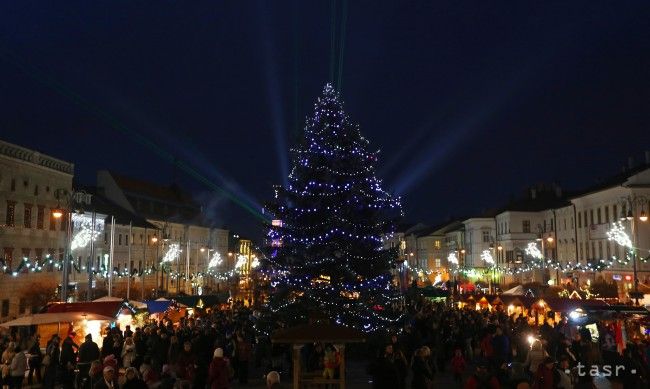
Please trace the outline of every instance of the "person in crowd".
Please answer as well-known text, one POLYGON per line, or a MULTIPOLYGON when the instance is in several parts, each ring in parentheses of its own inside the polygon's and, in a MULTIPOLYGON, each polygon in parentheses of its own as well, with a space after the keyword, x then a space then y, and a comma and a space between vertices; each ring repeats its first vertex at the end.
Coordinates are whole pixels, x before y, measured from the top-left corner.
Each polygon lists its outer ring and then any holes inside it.
POLYGON ((208 381, 211 389, 230 389, 230 379, 234 373, 233 372, 228 359, 224 358, 223 348, 217 348, 214 352, 212 361, 209 368, 209 377, 208 381))
POLYGON ((473 375, 469 377, 464 387, 466 389, 477 389, 481 388, 492 389, 500 389, 500 385, 498 379, 494 375, 490 373, 490 363, 484 358, 480 358, 476 363, 476 371, 473 375))
POLYGON ((539 339, 534 339, 531 345, 530 350, 527 355, 524 365, 528 367, 531 377, 535 375, 539 366, 544 360, 544 359, 550 355, 544 350, 542 343, 539 339))
POLYGON ((115 354, 114 345, 114 339, 112 335, 112 331, 110 327, 107 327, 105 333, 106 331, 106 333, 103 339, 101 350, 101 357, 104 358, 110 355, 114 355, 115 354))
POLYGON ((95 360, 90 363, 89 375, 88 380, 84 388, 94 388, 99 381, 103 380, 103 366, 100 360, 95 360))
POLYGON ((281 388, 280 383, 280 374, 276 371, 270 371, 266 376, 266 385, 267 389, 279 389, 281 388))
POLYGON ((25 376, 25 372, 27 371, 27 359, 25 353, 18 344, 15 349, 14 355, 11 361, 10 368, 11 383, 10 388, 15 389, 21 389, 22 387, 25 376))
POLYGON ((140 373, 142 378, 149 387, 156 385, 159 381, 159 376, 152 364, 150 356, 146 356, 143 358, 143 362, 140 366, 140 373))
POLYGON ((395 366, 394 361, 393 349, 391 344, 387 344, 383 349, 383 353, 379 354, 375 360, 368 366, 368 371, 372 377, 373 388, 377 389, 386 388, 399 388, 399 374, 395 366))
POLYGON ((462 353, 461 349, 456 349, 454 356, 451 360, 450 365, 451 363, 452 372, 454 376, 454 379, 459 385, 462 381, 462 377, 466 367, 466 363, 462 353))
POLYGON ((61 382, 63 385, 64 389, 72 389, 74 386, 74 373, 76 361, 76 354, 74 350, 74 343, 71 337, 67 336, 63 341, 61 348, 60 360, 61 368, 61 382))
POLYGON ((434 376, 430 363, 430 359, 431 353, 429 347, 424 346, 417 350, 413 361, 412 370, 413 374, 412 385, 411 383, 413 389, 428 389, 432 384, 434 376))
POLYGON ((571 374, 571 368, 570 364, 569 357, 565 355, 562 355, 559 360, 556 370, 556 376, 558 380, 557 384, 557 388, 564 389, 573 389, 572 379, 571 374))
POLYGON ((393 361, 396 370, 398 374, 399 386, 401 388, 406 388, 406 382, 409 371, 409 364, 401 348, 397 348, 399 349, 393 351, 394 356, 393 361))
POLYGON ((325 351, 323 359, 323 377, 326 378, 332 379, 334 378, 340 363, 340 357, 337 350, 335 349, 333 345, 328 345, 325 347, 325 351))
POLYGON ((136 355, 136 349, 135 344, 132 337, 125 338, 121 353, 122 367, 127 368, 132 367, 134 363, 136 355))
POLYGON ((3 389, 7 389, 12 385, 10 366, 14 356, 15 352, 17 346, 15 342, 12 341, 8 343, 6 348, 2 354, 2 372, 1 370, 2 376, 2 385, 3 389))
POLYGON ((60 363, 60 355, 59 342, 60 340, 58 335, 54 334, 47 343, 45 355, 43 361, 43 365, 45 365, 45 369, 43 377, 43 388, 48 389, 53 389, 56 383, 57 373, 60 363))
POLYGON ((556 388, 559 383, 559 377, 555 368, 554 367, 554 361, 551 357, 547 357, 540 363, 533 379, 533 389, 552 389, 556 388))
POLYGON ((251 343, 245 338, 243 333, 238 332, 236 336, 236 346, 235 350, 236 368, 236 373, 240 384, 246 384, 248 381, 248 367, 251 356, 251 343))
POLYGON ((77 366, 79 371, 79 382, 87 378, 89 375, 90 366, 92 362, 99 359, 101 354, 98 346, 92 339, 92 334, 87 334, 83 343, 80 345, 78 355, 78 362, 77 366))
POLYGON ((176 364, 174 367, 174 371, 176 375, 179 380, 186 380, 192 382, 195 375, 197 364, 197 359, 193 350, 192 349, 192 343, 188 340, 184 342, 182 351, 179 354, 176 360, 176 364))
POLYGON ((126 325, 123 334, 123 338, 125 339, 133 336, 134 334, 132 330, 130 325, 126 325))
POLYGON ((180 385, 181 381, 177 380, 175 375, 172 370, 172 366, 165 364, 162 369, 162 373, 160 378, 159 387, 161 389, 171 389, 175 388, 177 383, 180 385))
POLYGON ((92 389, 120 389, 116 379, 115 369, 111 366, 107 366, 103 368, 103 375, 102 379, 97 382, 92 389))
POLYGON ((125 372, 125 379, 121 389, 140 389, 147 388, 146 383, 141 379, 137 370, 133 367, 128 367, 125 372))
POLYGON ((37 382, 40 384, 42 383, 42 377, 41 373, 42 369, 42 359, 43 357, 40 346, 40 335, 36 334, 34 337, 28 350, 29 356, 29 366, 28 381, 28 385, 33 385, 35 376, 37 382))

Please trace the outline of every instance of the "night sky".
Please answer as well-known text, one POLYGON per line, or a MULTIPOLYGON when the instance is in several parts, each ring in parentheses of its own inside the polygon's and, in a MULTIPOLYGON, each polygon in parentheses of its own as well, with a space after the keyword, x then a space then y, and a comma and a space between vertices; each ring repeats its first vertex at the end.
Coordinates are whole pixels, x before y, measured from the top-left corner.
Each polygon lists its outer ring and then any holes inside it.
POLYGON ((257 237, 261 231, 258 219, 210 189, 211 185, 228 188, 238 199, 258 209, 272 194, 271 185, 283 182, 287 173, 288 147, 293 143, 324 84, 330 79, 330 67, 341 68, 342 93, 348 113, 376 149, 381 149, 379 174, 388 189, 402 196, 407 220, 433 223, 451 216, 467 215, 501 205, 531 183, 556 182, 568 189, 580 188, 620 171, 630 154, 639 161, 650 144, 650 1, 607 2, 591 1, 538 2, 370 1, 337 2, 334 16, 331 1, 88 1, 44 2, 0 1, 0 138, 73 162, 79 184, 93 184, 96 170, 105 169, 162 183, 178 182, 196 194, 207 207, 212 220, 257 237), (174 166, 174 159, 198 172, 207 185, 174 166))

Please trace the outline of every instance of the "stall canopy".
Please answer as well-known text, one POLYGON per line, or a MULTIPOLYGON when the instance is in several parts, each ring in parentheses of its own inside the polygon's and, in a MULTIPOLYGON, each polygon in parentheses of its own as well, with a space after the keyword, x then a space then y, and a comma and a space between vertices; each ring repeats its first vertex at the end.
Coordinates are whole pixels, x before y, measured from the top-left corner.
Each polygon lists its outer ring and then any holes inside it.
POLYGON ((56 313, 45 313, 29 315, 7 322, 0 324, 3 327, 26 326, 45 324, 60 323, 72 322, 84 320, 106 320, 108 321, 113 320, 113 317, 100 315, 100 314, 80 312, 60 312, 56 313))
POLYGON ((536 300, 535 304, 541 307, 545 307, 546 304, 550 310, 557 312, 570 312, 578 308, 587 309, 591 307, 604 307, 608 305, 602 300, 581 300, 565 298, 544 298, 536 300))
POLYGON ((96 314, 112 318, 116 318, 123 310, 127 310, 129 313, 133 313, 133 307, 121 300, 119 301, 101 301, 69 303, 50 303, 45 309, 45 313, 57 313, 80 312, 96 314))
MULTIPOLYGON (((93 300, 93 302, 112 302, 119 301, 121 302, 126 300, 118 297, 111 297, 105 296, 100 298, 93 300)), ((137 309, 146 309, 147 307, 145 303, 135 300, 130 300, 128 301, 130 305, 137 309)))
POLYGON ((145 300, 145 305, 146 303, 147 310, 150 314, 161 313, 166 311, 172 303, 172 301, 164 299, 165 300, 145 300))
POLYGON ((503 292, 502 295, 507 295, 522 296, 526 293, 521 285, 517 285, 519 286, 515 286, 515 287, 503 292))

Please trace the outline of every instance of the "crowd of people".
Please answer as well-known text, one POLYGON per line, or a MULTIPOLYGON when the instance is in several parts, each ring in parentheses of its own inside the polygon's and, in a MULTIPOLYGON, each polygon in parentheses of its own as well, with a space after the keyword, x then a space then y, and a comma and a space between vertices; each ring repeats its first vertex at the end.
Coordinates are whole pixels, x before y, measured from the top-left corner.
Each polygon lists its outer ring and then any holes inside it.
POLYGON ((470 389, 479 388, 531 388, 540 389, 563 388, 593 388, 595 376, 603 377, 626 388, 650 388, 650 346, 647 341, 630 342, 622 353, 618 353, 612 328, 598 322, 599 338, 595 339, 587 328, 583 327, 579 329, 564 316, 557 324, 552 317, 539 327, 530 325, 527 317, 514 314, 509 316, 504 312, 479 311, 471 309, 459 309, 446 305, 421 302, 409 306, 410 317, 399 335, 395 334, 382 346, 376 359, 370 364, 369 370, 375 388, 432 388, 435 375, 446 371, 453 376, 458 386, 470 389))
MULTIPOLYGON (((575 389, 593 387, 594 371, 625 388, 648 388, 650 349, 647 342, 628 343, 623 352, 618 348, 613 330, 600 322, 598 340, 584 327, 579 329, 566 318, 556 323, 551 317, 541 326, 531 326, 526 317, 497 312, 460 309, 441 303, 428 303, 421 300, 406 306, 408 320, 399 328, 391 328, 392 335, 377 342, 378 355, 369 361, 368 371, 374 388, 401 388, 428 389, 433 387, 437 374, 452 377, 457 386, 467 388, 575 389)), ((20 331, 0 339, 3 389, 20 388, 28 371, 27 383, 41 383, 43 387, 118 389, 141 388, 195 388, 228 389, 235 383, 246 385, 251 374, 250 366, 266 373, 268 388, 280 388, 280 376, 292 377, 291 347, 271 344, 269 337, 256 329, 257 314, 241 306, 226 312, 216 310, 197 318, 186 317, 175 323, 166 319, 133 328, 108 327, 103 330, 101 341, 95 343, 89 334, 81 344, 75 344, 75 332, 63 338, 53 334, 42 353, 39 335, 22 336, 20 331)), ((341 360, 335 345, 315 343, 304 346, 300 355, 303 372, 321 375, 325 379, 338 377, 341 360)))
MULTIPOLYGON (((9 388, 20 388, 29 365, 28 383, 41 383, 43 387, 110 389, 153 388, 168 389, 175 388, 228 389, 235 382, 245 385, 249 378, 249 366, 254 363, 254 344, 260 350, 264 348, 253 327, 254 317, 250 311, 242 308, 227 314, 216 310, 199 318, 181 318, 177 324, 168 319, 133 328, 108 327, 104 329, 101 341, 96 343, 89 333, 79 345, 74 342, 76 335, 73 331, 62 340, 57 334, 48 339, 45 351, 41 352, 38 334, 24 342, 20 340, 20 333, 15 333, 0 341, 0 353, 3 365, 3 385, 9 388)), ((271 372, 267 375, 268 387, 279 388, 280 376, 277 372, 271 372)))

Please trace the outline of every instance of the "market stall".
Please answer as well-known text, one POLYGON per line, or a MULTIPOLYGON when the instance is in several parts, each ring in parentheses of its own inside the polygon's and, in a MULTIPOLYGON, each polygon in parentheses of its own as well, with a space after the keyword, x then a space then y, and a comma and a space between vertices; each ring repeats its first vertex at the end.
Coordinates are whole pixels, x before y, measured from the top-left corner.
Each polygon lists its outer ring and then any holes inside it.
POLYGON ((63 329, 55 328, 53 324, 45 324, 39 325, 38 331, 41 335, 41 342, 46 342, 50 338, 46 334, 58 333, 61 331, 66 331, 65 336, 73 332, 75 333, 74 339, 78 344, 82 342, 86 334, 90 334, 96 343, 101 343, 102 331, 111 324, 122 328, 133 323, 133 315, 136 309, 126 301, 94 301, 92 302, 62 303, 50 303, 45 309, 45 313, 72 314, 81 315, 82 320, 68 321, 68 328, 63 329), (89 315, 91 314, 101 316, 109 319, 99 320, 82 319, 84 314, 89 315))

